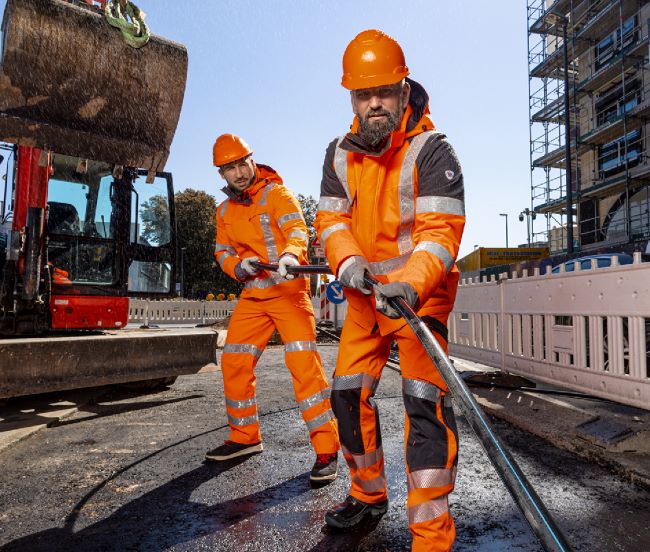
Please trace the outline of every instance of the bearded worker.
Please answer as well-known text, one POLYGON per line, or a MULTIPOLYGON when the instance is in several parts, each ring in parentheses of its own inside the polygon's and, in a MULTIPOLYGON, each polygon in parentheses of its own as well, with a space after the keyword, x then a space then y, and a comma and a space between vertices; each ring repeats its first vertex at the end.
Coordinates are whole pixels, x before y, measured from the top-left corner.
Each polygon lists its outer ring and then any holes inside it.
POLYGON ((338 420, 342 448, 350 469, 351 486, 347 500, 326 514, 326 523, 341 528, 356 526, 366 515, 381 516, 387 511, 387 494, 378 411, 373 396, 394 339, 399 348, 405 416, 405 459, 408 488, 408 516, 414 551, 450 551, 455 538, 454 524, 448 509, 448 495, 454 488, 458 449, 457 430, 446 384, 411 329, 388 303, 388 298, 401 297, 414 308, 446 350, 447 344, 447 319, 455 299, 459 275, 455 262, 465 222, 463 179, 459 162, 445 136, 437 131, 429 116, 428 97, 421 85, 407 77, 409 73, 400 44, 379 30, 366 30, 353 39, 344 52, 342 85, 349 90, 355 117, 350 132, 330 143, 325 156, 319 205, 315 225, 331 267, 345 287, 349 302, 332 388, 332 406, 338 420), (370 290, 363 281, 366 272, 376 277, 382 284, 370 290))
POLYGON ((252 158, 253 151, 244 140, 231 134, 218 136, 213 149, 213 162, 228 185, 222 189, 228 198, 218 206, 215 256, 223 272, 243 283, 243 291, 231 318, 221 360, 230 436, 223 445, 207 453, 207 460, 221 461, 262 451, 262 441, 257 411, 255 365, 276 328, 284 343, 286 364, 292 375, 295 395, 317 456, 309 478, 315 482, 327 482, 336 478, 338 443, 336 422, 330 406, 330 391, 316 346, 314 312, 308 293, 308 281, 302 277, 295 278, 286 268, 306 263, 308 234, 299 203, 286 187, 278 173, 268 166, 255 163, 252 158), (278 274, 258 270, 252 265, 256 262, 280 264, 278 274))

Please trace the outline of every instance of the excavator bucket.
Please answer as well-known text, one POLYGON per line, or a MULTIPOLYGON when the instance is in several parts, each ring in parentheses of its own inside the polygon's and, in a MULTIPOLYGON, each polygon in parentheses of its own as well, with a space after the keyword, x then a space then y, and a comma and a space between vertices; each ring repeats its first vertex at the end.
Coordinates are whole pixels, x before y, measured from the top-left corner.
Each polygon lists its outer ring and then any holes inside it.
POLYGON ((0 72, 0 140, 51 150, 63 154, 160 172, 164 167, 179 118, 187 77, 187 52, 185 46, 153 35, 145 46, 136 50, 125 42, 120 31, 109 25, 101 11, 85 5, 61 0, 7 0, 2 23, 3 43, 0 72))

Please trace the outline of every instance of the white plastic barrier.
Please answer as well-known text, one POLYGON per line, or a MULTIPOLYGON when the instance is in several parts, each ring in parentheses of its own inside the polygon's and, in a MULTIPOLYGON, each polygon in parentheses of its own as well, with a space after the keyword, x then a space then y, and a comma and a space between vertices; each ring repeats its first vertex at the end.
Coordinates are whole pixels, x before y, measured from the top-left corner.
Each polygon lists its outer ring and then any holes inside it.
POLYGON ((449 321, 450 339, 450 354, 513 372, 642 408, 650 409, 650 364, 647 357, 650 344, 650 263, 641 263, 640 254, 636 254, 634 264, 618 266, 615 257, 611 267, 583 270, 567 273, 535 274, 529 277, 484 281, 462 281, 449 321))
POLYGON ((155 300, 129 299, 129 323, 152 324, 160 325, 169 324, 208 324, 228 318, 232 313, 237 301, 200 301, 178 300, 155 300))

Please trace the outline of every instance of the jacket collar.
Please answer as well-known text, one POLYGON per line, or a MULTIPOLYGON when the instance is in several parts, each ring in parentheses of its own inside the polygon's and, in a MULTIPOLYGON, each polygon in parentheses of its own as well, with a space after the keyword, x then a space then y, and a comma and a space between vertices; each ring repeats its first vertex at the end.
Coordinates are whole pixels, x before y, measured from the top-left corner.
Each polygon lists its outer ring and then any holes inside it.
POLYGON ((282 178, 274 169, 267 165, 260 164, 256 164, 256 171, 255 180, 253 184, 243 192, 238 193, 227 186, 223 187, 221 190, 229 199, 238 204, 245 205, 251 205, 255 196, 269 183, 283 184, 282 178))

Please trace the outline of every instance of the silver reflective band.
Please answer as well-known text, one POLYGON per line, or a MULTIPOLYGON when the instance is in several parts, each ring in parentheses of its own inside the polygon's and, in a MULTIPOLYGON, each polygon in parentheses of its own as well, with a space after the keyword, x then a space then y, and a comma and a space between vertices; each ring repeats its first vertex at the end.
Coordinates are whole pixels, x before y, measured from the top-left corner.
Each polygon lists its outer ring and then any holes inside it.
POLYGON ((433 520, 448 512, 448 495, 429 501, 419 505, 408 508, 409 525, 433 520))
POLYGON ((229 244, 215 243, 215 254, 219 251, 223 250, 236 254, 236 250, 229 244))
POLYGON ((248 399, 242 400, 233 400, 226 397, 226 405, 232 408, 238 409, 242 409, 250 407, 256 404, 256 398, 254 397, 248 399))
POLYGON ((464 202, 461 200, 449 197, 439 196, 421 196, 416 199, 416 213, 435 213, 465 216, 464 202))
POLYGON ((386 488, 386 479, 382 469, 382 474, 374 478, 369 480, 361 479, 357 473, 352 478, 352 484, 360 487, 366 492, 383 492, 386 488))
POLYGON ((346 448, 342 446, 342 450, 345 458, 351 466, 357 469, 366 469, 376 464, 380 461, 383 461, 383 449, 380 447, 374 451, 363 454, 352 454, 346 448))
POLYGON ((331 409, 326 411, 326 412, 310 420, 305 422, 309 432, 311 432, 328 422, 334 419, 335 417, 331 409))
POLYGON ((406 253, 406 254, 383 261, 372 262, 370 263, 371 272, 375 275, 386 275, 404 267, 407 263, 410 257, 410 252, 406 253))
POLYGON ((344 139, 344 137, 339 137, 334 155, 334 168, 337 176, 344 190, 350 204, 351 200, 347 175, 347 152, 340 147, 340 145, 344 139))
POLYGON ((267 198, 268 194, 275 185, 276 184, 272 183, 266 186, 262 191, 262 193, 259 205, 261 206, 265 206, 267 201, 267 198))
POLYGON ((228 421, 230 425, 237 426, 244 426, 253 424, 258 422, 258 417, 257 413, 247 417, 240 418, 228 415, 228 421))
POLYGON ((235 256, 235 253, 231 253, 227 251, 223 251, 223 252, 219 254, 217 259, 220 266, 221 267, 223 267, 224 262, 228 257, 235 256))
POLYGON ((284 225, 287 222, 295 220, 303 220, 302 214, 299 212, 292 212, 294 213, 289 213, 279 217, 277 222, 280 227, 284 225))
POLYGON ((273 235, 270 223, 270 217, 268 213, 264 213, 260 215, 260 223, 261 225, 268 257, 270 263, 274 263, 278 261, 278 256, 275 239, 273 235))
POLYGON ((288 239, 292 239, 296 238, 301 239, 306 242, 308 238, 306 233, 300 230, 294 230, 289 234, 288 239))
POLYGON ((321 196, 318 205, 318 210, 327 211, 346 213, 350 213, 350 204, 347 198, 343 198, 327 196, 321 196))
POLYGON ((229 201, 227 198, 221 205, 219 212, 220 217, 223 218, 229 201))
POLYGON ((439 258, 445 267, 447 272, 454 266, 454 260, 451 254, 441 245, 430 241, 422 241, 415 247, 414 252, 419 251, 425 251, 439 258))
POLYGON ((334 390, 345 390, 361 388, 371 389, 373 392, 379 381, 369 374, 363 373, 359 373, 357 374, 342 376, 334 376, 332 388, 334 390))
POLYGON ((272 277, 268 278, 262 279, 255 279, 247 281, 244 285, 244 289, 265 289, 269 287, 283 283, 285 281, 278 281, 272 277))
POLYGON ((440 397, 440 390, 434 385, 423 381, 411 379, 403 378, 402 383, 402 388, 403 394, 413 396, 417 398, 428 400, 436 403, 440 397))
POLYGON ((338 223, 329 227, 321 233, 321 242, 323 243, 327 240, 329 236, 335 232, 343 230, 350 230, 349 225, 344 223, 338 223))
POLYGON ((326 388, 304 399, 298 403, 299 408, 301 412, 303 412, 316 405, 321 403, 330 397, 331 392, 331 388, 326 388))
POLYGON ((407 475, 408 490, 414 489, 435 488, 453 485, 456 477, 456 469, 434 468, 429 469, 424 469, 415 471, 407 475))
POLYGON ((255 345, 251 344, 225 344, 223 351, 223 353, 240 353, 253 355, 254 357, 259 358, 263 351, 255 345))
POLYGON ((285 352, 289 353, 290 352, 313 351, 317 351, 317 345, 315 341, 296 341, 285 343, 285 352))

